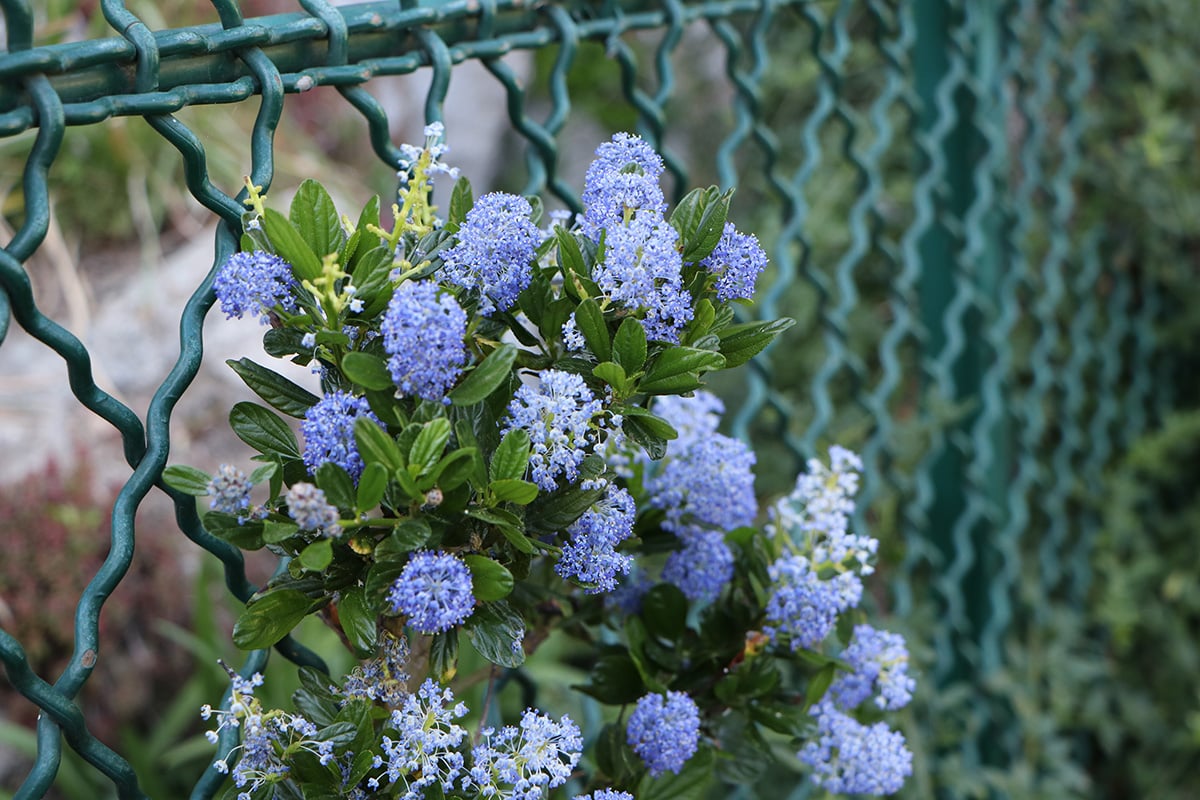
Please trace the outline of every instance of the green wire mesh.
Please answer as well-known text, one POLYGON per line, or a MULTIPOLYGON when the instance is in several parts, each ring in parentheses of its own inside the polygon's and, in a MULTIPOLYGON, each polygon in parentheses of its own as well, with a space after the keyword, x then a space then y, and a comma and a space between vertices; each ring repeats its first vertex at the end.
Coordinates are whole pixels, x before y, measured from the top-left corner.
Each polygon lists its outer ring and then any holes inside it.
MULTIPOLYGON (((1152 321, 1161 303, 1153 287, 1107 263, 1102 230, 1080 230, 1073 184, 1081 164, 1091 75, 1088 39, 1079 33, 1078 4, 1064 0, 679 0, 532 4, 516 0, 374 3, 335 8, 324 0, 299 0, 297 12, 245 20, 234 0, 211 0, 217 23, 153 32, 118 0, 99 3, 117 37, 34 48, 33 14, 27 0, 2 0, 8 51, 0 55, 0 137, 37 129, 24 174, 24 222, 0 253, 0 344, 12 320, 63 358, 74 397, 120 432, 131 473, 112 510, 112 550, 78 601, 72 661, 53 681, 33 673, 19 642, 0 630, 0 655, 12 685, 41 710, 36 764, 15 796, 42 798, 56 777, 63 741, 112 781, 120 798, 143 797, 130 764, 91 735, 75 699, 97 663, 99 614, 133 558, 135 510, 154 486, 171 496, 181 532, 223 562, 228 589, 242 601, 253 593, 239 552, 203 530, 192 501, 162 484, 173 408, 196 376, 202 353, 201 325, 213 302, 210 273, 181 312, 179 357, 160 384, 144 419, 96 386, 82 342, 36 307, 24 265, 46 237, 50 217, 48 180, 67 126, 98 124, 117 116, 139 116, 181 153, 189 191, 218 218, 214 266, 237 247, 242 197, 221 193, 209 179, 203 141, 173 114, 189 106, 259 100, 248 171, 255 184, 271 186, 275 139, 287 94, 330 85, 362 116, 374 152, 393 170, 401 162, 383 106, 365 89, 373 77, 431 71, 425 121, 438 121, 455 64, 478 59, 489 71, 525 150, 526 193, 548 192, 576 211, 579 196, 560 174, 560 137, 571 114, 571 76, 583 43, 600 42, 640 133, 664 152, 676 195, 690 184, 686 165, 738 191, 773 259, 755 314, 796 316, 800 324, 773 350, 755 360, 744 385, 726 386, 735 433, 754 441, 761 457, 760 490, 781 492, 804 461, 835 440, 860 448, 867 465, 858 522, 900 557, 890 609, 933 645, 929 685, 968 688, 951 747, 932 711, 913 735, 919 774, 914 791, 939 791, 937 759, 948 752, 968 767, 1012 765, 1030 748, 1011 702, 991 682, 1021 642, 1030 682, 1052 668, 1035 657, 1049 602, 1079 603, 1088 587, 1088 554, 1099 523, 1090 504, 1106 465, 1163 410, 1156 384, 1152 321), (690 140, 671 126, 680 119, 680 43, 700 29, 724 67, 725 87, 703 93, 729 103, 711 111, 720 126, 690 140), (554 53, 545 84, 526 88, 501 57, 514 49, 554 53)), ((323 667, 317 656, 289 638, 276 648, 295 663, 323 667)), ((195 787, 193 798, 212 798, 224 777, 209 769, 195 787)), ((259 650, 242 665, 246 674, 262 668, 269 653, 259 650)))

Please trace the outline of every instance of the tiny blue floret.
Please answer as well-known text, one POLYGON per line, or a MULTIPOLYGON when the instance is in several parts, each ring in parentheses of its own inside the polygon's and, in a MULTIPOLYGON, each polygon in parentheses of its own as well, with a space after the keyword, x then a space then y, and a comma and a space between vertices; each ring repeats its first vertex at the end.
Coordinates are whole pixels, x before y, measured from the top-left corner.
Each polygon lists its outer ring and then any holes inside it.
POLYGON ((735 559, 721 532, 702 529, 685 529, 678 534, 683 542, 683 547, 670 555, 663 568, 661 579, 678 587, 687 598, 695 602, 707 602, 716 598, 733 577, 735 559))
POLYGON ((530 462, 533 482, 546 492, 558 489, 560 477, 573 484, 585 456, 598 442, 598 429, 591 421, 603 407, 579 375, 549 368, 541 373, 541 380, 537 385, 525 384, 519 388, 509 406, 508 419, 502 434, 521 427, 529 434, 532 447, 530 462))
POLYGON ((727 221, 717 247, 699 263, 710 273, 718 276, 715 285, 718 299, 724 303, 734 299, 752 299, 757 277, 765 269, 768 259, 754 234, 743 234, 737 231, 733 223, 727 221))
POLYGON ((889 795, 901 790, 906 777, 912 774, 912 754, 907 748, 903 734, 889 729, 883 722, 867 726, 839 711, 829 701, 821 701, 809 712, 818 718, 817 738, 808 742, 798 754, 799 759, 813 769, 812 780, 832 794, 856 794, 889 795))
POLYGON ((212 498, 210 502, 210 509, 224 513, 245 516, 241 513, 250 507, 250 494, 252 487, 249 479, 243 471, 229 464, 220 464, 217 473, 208 483, 207 492, 212 498))
POLYGON ((624 489, 609 484, 606 494, 567 529, 569 540, 565 545, 555 569, 559 575, 589 585, 586 593, 595 594, 609 592, 616 588, 618 575, 628 574, 634 560, 631 556, 617 552, 615 547, 632 535, 636 509, 631 495, 624 489))
POLYGON ((592 239, 598 239, 600 230, 622 224, 627 210, 635 212, 643 209, 662 213, 667 206, 658 180, 664 169, 663 160, 652 147, 638 136, 622 132, 614 135, 611 141, 601 144, 596 151, 596 158, 586 171, 583 195, 584 214, 581 219, 581 227, 592 239))

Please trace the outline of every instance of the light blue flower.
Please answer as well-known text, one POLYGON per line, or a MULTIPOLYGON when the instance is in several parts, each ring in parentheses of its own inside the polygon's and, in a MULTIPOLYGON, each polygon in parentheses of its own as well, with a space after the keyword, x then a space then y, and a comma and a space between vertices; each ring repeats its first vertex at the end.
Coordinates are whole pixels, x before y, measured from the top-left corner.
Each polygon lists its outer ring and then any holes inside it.
POLYGON ((479 296, 479 314, 488 317, 497 310, 506 311, 515 304, 518 296, 530 283, 535 252, 541 241, 541 233, 532 220, 532 209, 528 201, 517 195, 495 192, 481 196, 468 213, 457 234, 457 244, 442 255, 443 266, 439 277, 479 296))
POLYGON ((404 615, 412 628, 422 633, 429 634, 445 631, 464 621, 473 613, 475 603, 471 573, 459 557, 442 552, 422 551, 412 555, 393 585, 388 595, 388 601, 394 613, 404 615))
POLYGON ((468 359, 465 342, 467 316, 452 295, 439 292, 437 285, 431 281, 409 281, 402 284, 394 291, 381 325, 384 349, 389 355, 388 368, 394 383, 401 393, 433 401, 442 400, 459 376, 468 359))
POLYGON ((258 250, 233 253, 219 270, 213 280, 213 289, 227 318, 242 318, 245 313, 258 316, 261 323, 267 323, 272 310, 277 307, 289 312, 296 311, 296 304, 291 292, 296 282, 290 264, 273 254, 258 250))
POLYGON ((810 713, 817 717, 818 727, 817 736, 799 751, 798 758, 813 769, 813 781, 832 794, 856 794, 889 795, 901 790, 906 777, 912 774, 912 754, 907 748, 903 734, 889 729, 883 722, 867 726, 839 711, 828 700, 815 705, 810 713))
POLYGON ((698 709, 694 701, 684 692, 672 691, 664 695, 656 693, 648 694, 639 699, 627 725, 627 742, 645 763, 651 778, 668 771, 678 774, 698 749, 700 720, 698 709))

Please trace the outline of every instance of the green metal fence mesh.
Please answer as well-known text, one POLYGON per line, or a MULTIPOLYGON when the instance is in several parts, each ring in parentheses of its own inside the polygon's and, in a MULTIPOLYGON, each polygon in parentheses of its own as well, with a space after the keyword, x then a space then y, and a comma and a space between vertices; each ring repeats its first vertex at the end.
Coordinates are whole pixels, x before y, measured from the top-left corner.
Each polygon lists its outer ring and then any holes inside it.
MULTIPOLYGON (((216 23, 152 31, 118 0, 99 3, 116 37, 39 47, 27 0, 2 0, 8 52, 0 54, 0 137, 37 129, 23 176, 23 211, 18 231, 0 252, 0 343, 12 319, 63 359, 74 397, 120 432, 131 473, 112 510, 112 549, 77 604, 74 656, 60 676, 35 675, 17 639, 0 630, 0 655, 12 685, 40 709, 37 762, 16 796, 42 797, 54 781, 64 741, 111 780, 122 798, 143 796, 129 763, 91 735, 76 700, 99 658, 98 619, 133 558, 135 511, 153 487, 172 495, 181 532, 223 562, 228 589, 242 601, 253 593, 239 553, 202 530, 193 502, 162 484, 172 411, 197 374, 202 352, 201 324, 214 300, 207 279, 181 311, 180 351, 143 418, 95 385, 84 344, 36 306, 25 265, 46 238, 50 215, 48 184, 67 126, 101 124, 117 116, 140 117, 180 152, 190 192, 220 220, 213 264, 221 264, 237 244, 242 198, 221 193, 210 180, 202 140, 174 114, 193 105, 238 103, 260 97, 248 154, 251 180, 269 188, 274 170, 274 137, 288 94, 330 85, 360 114, 374 151, 392 169, 401 161, 386 112, 367 89, 373 77, 432 71, 424 116, 438 121, 455 64, 478 59, 496 79, 496 96, 525 145, 526 193, 548 192, 575 210, 578 196, 560 172, 560 136, 572 112, 572 77, 585 43, 605 46, 599 69, 609 70, 642 135, 664 150, 677 194, 697 175, 740 187, 737 202, 750 213, 774 261, 755 314, 796 316, 800 323, 778 346, 755 361, 747 385, 722 387, 735 409, 734 429, 760 448, 760 490, 782 490, 803 460, 836 439, 863 450, 867 466, 859 523, 900 555, 891 610, 934 643, 929 682, 941 688, 968 687, 953 725, 926 710, 914 723, 919 775, 913 793, 942 790, 935 761, 948 753, 965 767, 1011 765, 1030 744, 996 678, 1018 650, 1036 651, 1048 601, 1079 602, 1087 588, 1089 546, 1099 524, 1088 501, 1105 467, 1168 401, 1155 388, 1152 322, 1160 301, 1151 286, 1106 262, 1103 230, 1081 228, 1073 186, 1082 161, 1093 75, 1076 3, 1065 0, 678 0, 531 4, 517 0, 375 3, 335 8, 324 0, 299 0, 297 12, 246 20, 233 0, 211 0, 216 23), (704 52, 724 63, 724 86, 705 76, 701 97, 676 91, 696 68, 680 55, 683 35, 702 37, 704 52), (527 88, 501 57, 514 49, 544 51, 547 80, 527 88)), ((287 659, 319 665, 315 655, 290 638, 277 647, 287 659)), ((223 777, 208 769, 192 797, 213 797, 223 777)), ((1033 682, 1049 667, 1031 658, 1021 664, 1033 682)), ((255 652, 244 667, 259 670, 268 653, 255 652)))

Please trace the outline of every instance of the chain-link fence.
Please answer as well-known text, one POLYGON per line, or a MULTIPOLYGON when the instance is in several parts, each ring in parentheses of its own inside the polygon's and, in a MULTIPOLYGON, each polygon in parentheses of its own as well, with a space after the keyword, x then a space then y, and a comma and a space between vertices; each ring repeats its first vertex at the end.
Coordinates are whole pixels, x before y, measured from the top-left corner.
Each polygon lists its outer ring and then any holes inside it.
MULTIPOLYGON (((504 104, 524 153, 525 193, 547 193, 578 210, 577 193, 560 171, 563 128, 592 90, 664 152, 677 195, 700 176, 733 187, 773 259, 755 314, 796 316, 800 324, 756 362, 747 385, 719 386, 734 408, 734 433, 754 440, 760 454, 759 488, 766 494, 784 489, 802 462, 836 439, 865 453, 866 477, 859 520, 897 557, 890 610, 909 623, 911 639, 932 642, 926 683, 937 688, 909 721, 919 763, 913 794, 954 791, 946 769, 1003 769, 1028 755, 1031 735, 1017 724, 1008 675, 1016 658, 1034 683, 1050 667, 1034 658, 1050 603, 1078 603, 1088 588, 1088 554, 1099 524, 1092 503, 1104 469, 1170 400, 1156 385, 1152 322, 1160 301, 1151 284, 1107 261, 1103 229, 1080 225, 1075 179, 1083 161, 1092 76, 1089 39, 1080 32, 1078 4, 1064 0, 743 0, 528 3, 512 0, 363 4, 336 8, 324 0, 299 0, 296 12, 246 19, 234 0, 213 0, 213 24, 153 31, 117 0, 99 3, 117 37, 40 46, 26 0, 3 0, 8 51, 0 55, 0 136, 37 129, 25 168, 15 234, 0 252, 0 341, 13 320, 64 360, 74 397, 120 432, 131 473, 112 509, 112 550, 78 602, 73 656, 61 675, 34 675, 17 639, 0 630, 0 653, 13 686, 40 709, 37 763, 16 796, 42 797, 56 777, 63 741, 111 779, 121 797, 143 796, 128 762, 92 736, 75 700, 98 661, 101 609, 129 566, 135 544, 134 513, 155 486, 172 496, 181 532, 223 562, 227 586, 242 601, 254 593, 239 552, 203 531, 192 500, 163 485, 173 409, 198 372, 203 346, 201 325, 213 302, 209 275, 180 313, 180 351, 143 418, 95 384, 84 344, 36 305, 25 266, 48 235, 51 175, 68 125, 103 125, 116 116, 139 117, 180 152, 190 193, 219 219, 213 264, 221 264, 237 246, 243 198, 225 195, 210 182, 203 138, 174 115, 189 105, 259 103, 247 150, 251 181, 269 188, 275 165, 274 137, 289 94, 330 86, 358 113, 375 154, 392 170, 402 162, 388 114, 369 90, 374 77, 430 71, 425 120, 439 121, 455 64, 477 59, 496 78, 494 103, 504 104), (527 87, 501 57, 513 50, 537 51, 540 78, 527 87)), ((303 645, 286 638, 276 649, 297 663, 321 664, 303 645)), ((223 777, 209 769, 192 796, 212 797, 223 777)))

